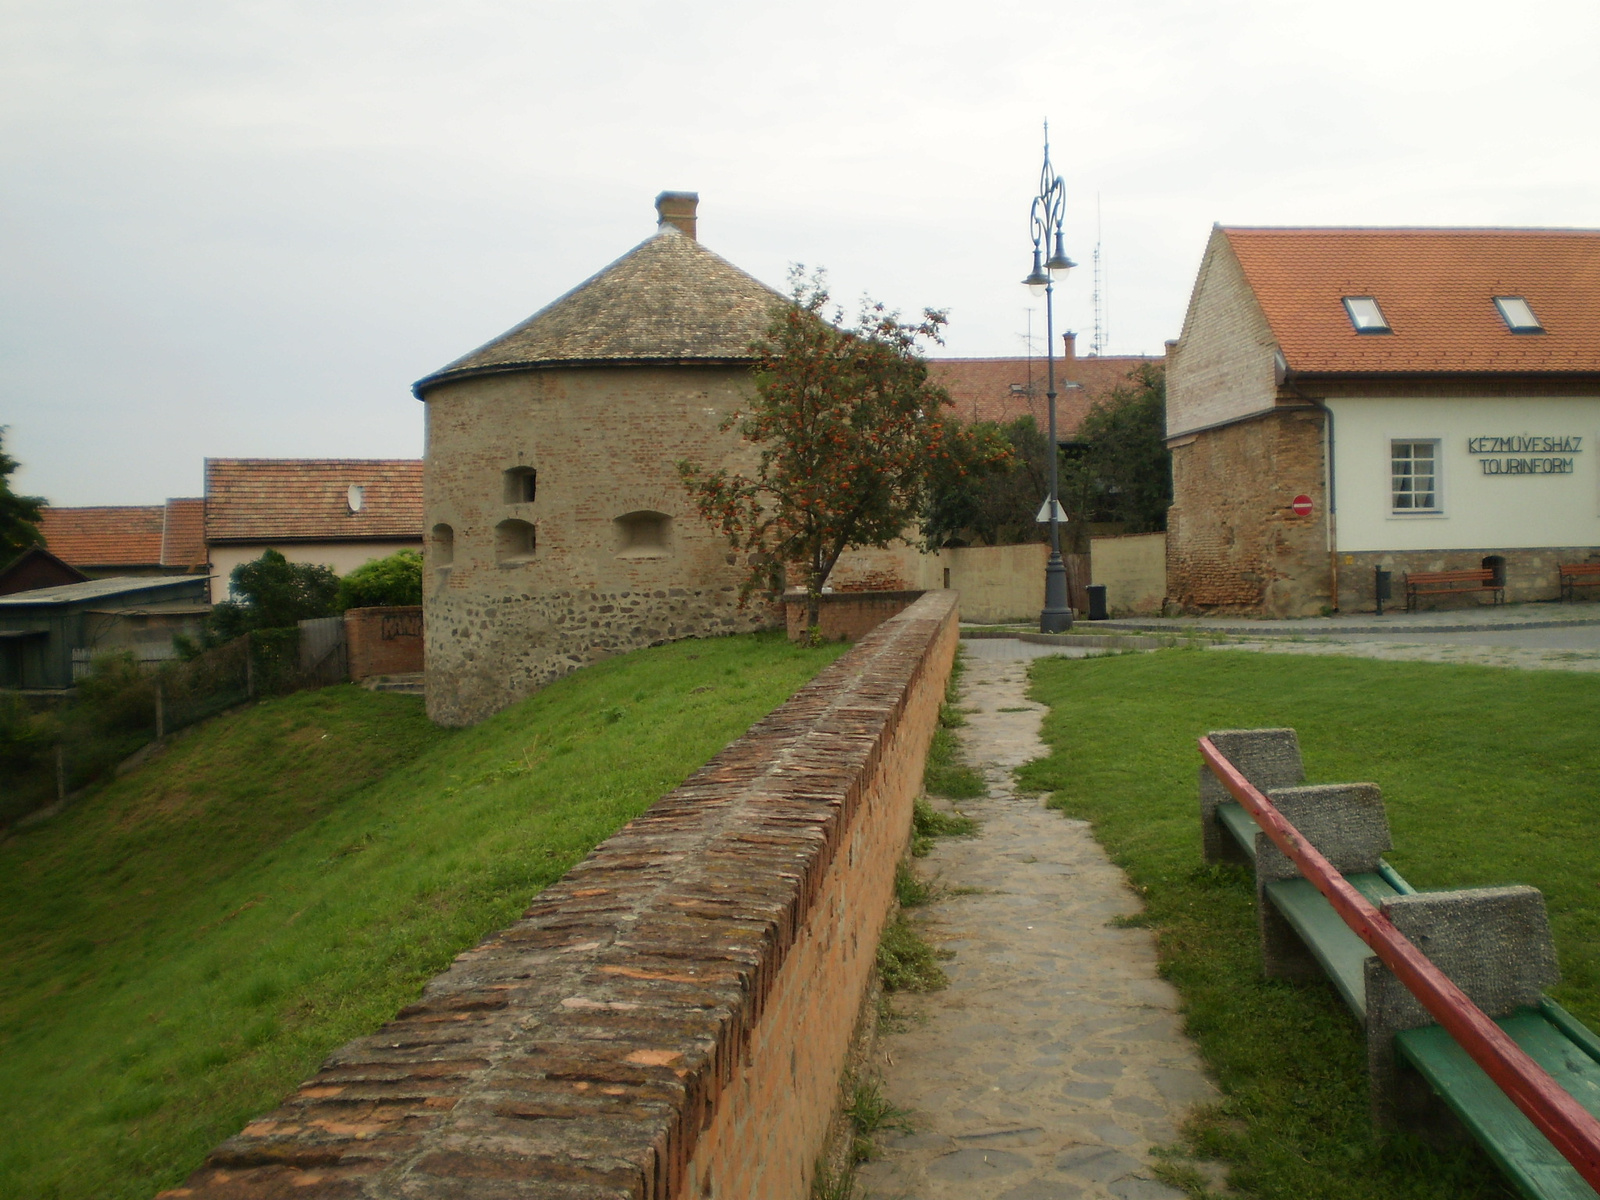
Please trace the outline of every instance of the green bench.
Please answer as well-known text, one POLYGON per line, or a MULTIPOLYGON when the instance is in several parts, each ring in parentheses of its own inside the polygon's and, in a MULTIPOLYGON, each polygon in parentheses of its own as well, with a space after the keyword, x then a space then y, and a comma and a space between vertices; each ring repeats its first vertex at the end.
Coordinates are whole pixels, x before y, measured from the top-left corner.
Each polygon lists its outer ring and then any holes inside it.
MULTIPOLYGON (((1207 856, 1256 866, 1264 968, 1277 977, 1326 976, 1367 1032, 1375 1121, 1386 1126, 1405 1116, 1427 1120, 1429 1095, 1446 1105, 1528 1200, 1595 1200, 1596 1193, 1454 1039, 1421 1010, 1406 1012, 1409 996, 1311 882, 1298 874, 1239 803, 1206 782, 1211 772, 1201 767, 1201 809, 1207 856)), ((1539 989, 1554 978, 1554 946, 1534 944, 1510 958, 1502 950, 1508 937, 1540 943, 1543 901, 1533 889, 1492 889, 1420 894, 1373 850, 1390 848, 1380 797, 1374 784, 1306 788, 1293 730, 1213 732, 1211 739, 1366 898, 1400 924, 1408 920, 1435 935, 1413 936, 1495 1022, 1587 1110, 1600 1118, 1600 1039, 1539 989), (1371 869, 1346 870, 1339 857, 1371 869), (1481 939, 1482 950, 1474 957, 1473 938, 1481 939)))

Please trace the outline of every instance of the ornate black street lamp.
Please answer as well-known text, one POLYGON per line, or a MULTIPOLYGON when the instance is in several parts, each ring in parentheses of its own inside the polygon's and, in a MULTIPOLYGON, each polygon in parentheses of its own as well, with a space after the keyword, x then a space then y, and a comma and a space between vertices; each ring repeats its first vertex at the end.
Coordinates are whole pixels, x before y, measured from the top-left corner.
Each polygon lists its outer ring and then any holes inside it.
POLYGON ((1058 479, 1059 445, 1057 439, 1056 388, 1054 367, 1053 278, 1058 273, 1063 276, 1075 265, 1064 252, 1062 231, 1066 192, 1063 180, 1054 170, 1049 159, 1048 125, 1046 121, 1044 151, 1039 194, 1033 199, 1031 213, 1033 252, 1032 270, 1024 282, 1034 294, 1046 297, 1047 334, 1047 375, 1049 478, 1048 512, 1051 550, 1046 570, 1044 607, 1040 616, 1040 631, 1052 634, 1070 629, 1074 618, 1068 599, 1067 576, 1060 550, 1058 479))

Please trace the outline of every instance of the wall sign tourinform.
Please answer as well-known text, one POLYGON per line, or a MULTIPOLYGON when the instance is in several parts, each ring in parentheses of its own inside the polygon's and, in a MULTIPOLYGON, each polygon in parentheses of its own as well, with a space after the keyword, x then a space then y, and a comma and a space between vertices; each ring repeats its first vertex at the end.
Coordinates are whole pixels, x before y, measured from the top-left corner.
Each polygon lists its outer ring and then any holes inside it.
MULTIPOLYGON (((1468 453, 1474 455, 1572 455, 1581 451, 1582 436, 1541 436, 1520 435, 1470 437, 1467 441, 1468 453)), ((1479 459, 1482 474, 1489 475, 1573 474, 1575 460, 1571 457, 1485 457, 1479 459)))

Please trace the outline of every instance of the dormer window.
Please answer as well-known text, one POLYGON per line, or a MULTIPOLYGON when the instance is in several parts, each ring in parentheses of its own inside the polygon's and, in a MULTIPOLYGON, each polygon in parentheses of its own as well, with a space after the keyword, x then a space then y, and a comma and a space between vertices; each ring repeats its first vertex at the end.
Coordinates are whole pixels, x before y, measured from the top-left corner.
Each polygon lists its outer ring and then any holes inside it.
POLYGON ((1494 303, 1500 315, 1512 333, 1544 333, 1543 327, 1524 298, 1519 296, 1495 296, 1494 303))
POLYGON ((1352 325, 1358 334, 1388 334, 1392 331, 1376 299, 1371 296, 1344 296, 1343 302, 1352 325))

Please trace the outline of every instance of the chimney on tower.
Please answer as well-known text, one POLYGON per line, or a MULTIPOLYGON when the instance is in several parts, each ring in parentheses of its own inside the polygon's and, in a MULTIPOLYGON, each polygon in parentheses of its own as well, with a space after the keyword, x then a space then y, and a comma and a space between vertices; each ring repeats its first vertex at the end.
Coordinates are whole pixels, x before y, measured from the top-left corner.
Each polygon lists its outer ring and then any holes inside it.
POLYGON ((658 225, 670 224, 690 238, 696 240, 698 193, 694 192, 664 191, 657 196, 655 203, 658 214, 658 225))

